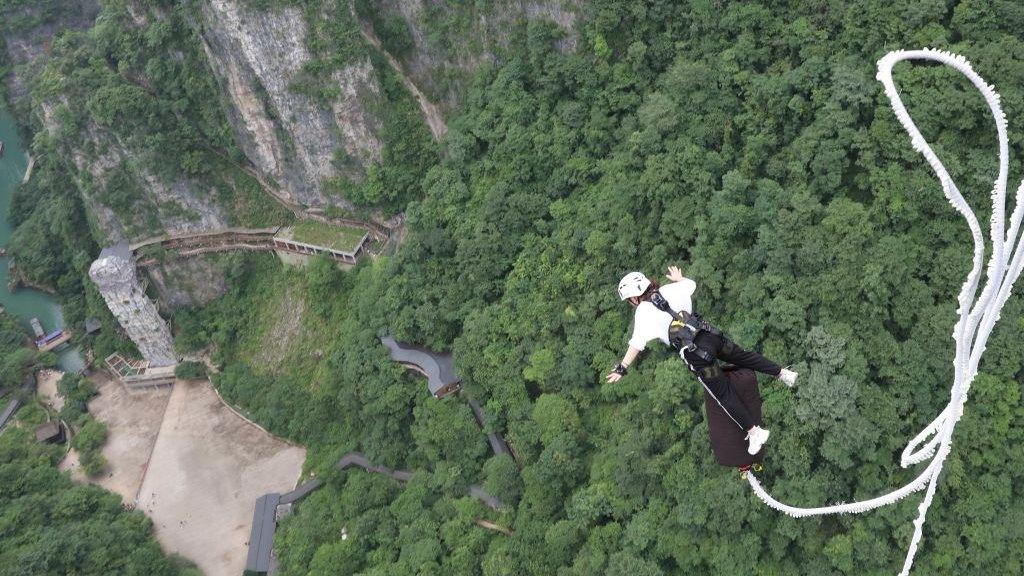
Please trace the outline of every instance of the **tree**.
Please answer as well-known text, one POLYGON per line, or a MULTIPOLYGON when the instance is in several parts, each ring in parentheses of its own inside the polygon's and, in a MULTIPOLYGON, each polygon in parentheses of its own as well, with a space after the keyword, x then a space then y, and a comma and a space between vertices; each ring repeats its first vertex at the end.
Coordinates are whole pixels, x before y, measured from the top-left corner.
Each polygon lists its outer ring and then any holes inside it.
POLYGON ((174 373, 176 378, 188 380, 202 379, 207 377, 207 370, 206 365, 200 362, 186 361, 178 364, 175 368, 174 373))

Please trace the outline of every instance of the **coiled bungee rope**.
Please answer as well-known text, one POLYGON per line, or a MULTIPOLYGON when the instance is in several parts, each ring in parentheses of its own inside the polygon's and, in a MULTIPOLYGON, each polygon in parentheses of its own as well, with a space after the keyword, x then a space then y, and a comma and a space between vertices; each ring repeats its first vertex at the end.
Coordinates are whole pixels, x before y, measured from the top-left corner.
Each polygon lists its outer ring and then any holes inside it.
POLYGON ((1008 144, 1005 118, 998 93, 979 76, 964 57, 944 51, 926 49, 891 52, 878 61, 877 79, 882 83, 898 120, 910 136, 914 149, 923 155, 937 176, 950 203, 966 220, 974 242, 973 265, 959 294, 958 318, 953 334, 955 340, 954 375, 949 402, 939 415, 908 443, 901 455, 900 464, 905 468, 931 459, 926 468, 913 480, 900 488, 871 499, 820 507, 796 507, 778 501, 767 492, 752 472, 745 477, 756 495, 770 507, 795 517, 864 512, 894 503, 918 491, 926 489, 925 497, 919 506, 913 534, 900 576, 908 576, 921 539, 926 515, 934 496, 939 475, 951 448, 953 431, 963 412, 968 393, 990 334, 1024 264, 1024 251, 1017 237, 1024 212, 1024 181, 1017 190, 1015 207, 1010 219, 1009 230, 1005 229, 1005 200, 1008 171, 1008 144), (990 226, 992 247, 987 269, 987 281, 979 296, 975 299, 986 249, 984 239, 977 218, 948 173, 907 112, 893 81, 892 67, 903 60, 927 60, 942 63, 959 71, 979 90, 990 108, 997 130, 999 150, 999 170, 991 195, 993 204, 990 226))

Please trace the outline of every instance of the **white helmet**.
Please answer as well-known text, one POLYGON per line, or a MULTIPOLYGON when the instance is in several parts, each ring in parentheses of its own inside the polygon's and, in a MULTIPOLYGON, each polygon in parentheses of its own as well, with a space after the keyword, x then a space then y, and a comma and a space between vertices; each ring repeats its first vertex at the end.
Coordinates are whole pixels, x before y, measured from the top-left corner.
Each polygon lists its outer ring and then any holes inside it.
POLYGON ((625 275, 620 281, 618 288, 618 292, 621 300, 625 300, 632 297, 636 297, 641 295, 651 286, 651 282, 642 272, 632 272, 625 275))

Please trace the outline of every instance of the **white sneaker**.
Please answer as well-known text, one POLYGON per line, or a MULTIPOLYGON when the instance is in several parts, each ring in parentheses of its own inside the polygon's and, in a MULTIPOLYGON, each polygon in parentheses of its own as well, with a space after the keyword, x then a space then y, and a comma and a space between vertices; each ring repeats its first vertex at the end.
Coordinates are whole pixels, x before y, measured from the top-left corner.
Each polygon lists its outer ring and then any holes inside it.
POLYGON ((770 434, 769 430, 756 426, 750 430, 750 431, 746 437, 749 443, 748 450, 749 455, 756 455, 762 448, 764 444, 768 439, 770 434))
POLYGON ((778 379, 785 383, 789 388, 795 386, 796 380, 798 376, 798 373, 787 368, 782 368, 778 376, 778 379))

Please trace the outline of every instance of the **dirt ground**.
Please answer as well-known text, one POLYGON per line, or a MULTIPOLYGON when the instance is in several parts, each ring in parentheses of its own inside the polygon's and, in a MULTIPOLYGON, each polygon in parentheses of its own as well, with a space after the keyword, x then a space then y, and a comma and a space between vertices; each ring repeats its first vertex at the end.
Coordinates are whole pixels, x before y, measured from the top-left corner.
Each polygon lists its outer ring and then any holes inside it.
POLYGON ((157 538, 166 552, 179 554, 194 561, 207 576, 236 576, 243 572, 255 499, 270 491, 286 492, 296 485, 305 457, 305 450, 282 442, 243 420, 220 401, 209 381, 177 381, 170 396, 139 498, 139 506, 154 522, 157 538))
POLYGON ((64 406, 64 398, 58 394, 57 387, 57 383, 63 376, 65 372, 58 370, 44 369, 38 371, 36 375, 37 381, 37 394, 43 401, 55 410, 59 412, 64 406))
MULTIPOLYGON (((109 438, 101 451, 108 464, 106 474, 91 481, 121 496, 125 503, 132 503, 137 495, 162 422, 171 392, 169 388, 153 389, 129 392, 120 383, 97 371, 90 379, 100 393, 89 402, 89 410, 93 417, 107 425, 109 438)), ((87 481, 79 466, 77 455, 73 450, 61 463, 60 468, 71 471, 73 478, 78 481, 87 481)))

